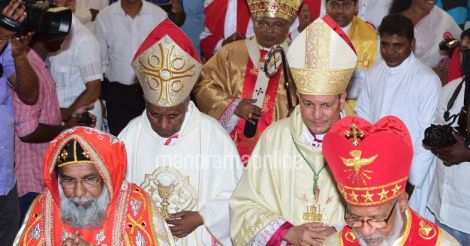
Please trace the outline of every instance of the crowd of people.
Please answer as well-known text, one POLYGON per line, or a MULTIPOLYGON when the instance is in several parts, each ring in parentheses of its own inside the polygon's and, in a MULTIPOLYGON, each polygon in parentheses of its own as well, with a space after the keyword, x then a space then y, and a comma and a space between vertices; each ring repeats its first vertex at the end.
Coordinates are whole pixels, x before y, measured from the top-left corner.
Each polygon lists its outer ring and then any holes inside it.
POLYGON ((470 167, 470 79, 470 29, 466 30, 470 1, 397 0, 46 0, 51 12, 68 10, 70 25, 61 27, 66 35, 49 36, 10 27, 8 23, 30 23, 31 7, 20 0, 0 1, 0 236, 0 245, 373 245, 470 245, 470 180, 466 177, 470 167))

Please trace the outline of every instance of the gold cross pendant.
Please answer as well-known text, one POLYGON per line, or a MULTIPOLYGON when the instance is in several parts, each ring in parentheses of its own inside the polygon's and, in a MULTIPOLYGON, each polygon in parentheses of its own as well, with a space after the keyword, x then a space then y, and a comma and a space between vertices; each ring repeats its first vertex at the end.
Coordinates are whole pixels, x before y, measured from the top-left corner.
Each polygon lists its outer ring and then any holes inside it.
POLYGON ((303 213, 303 218, 305 221, 314 222, 321 222, 322 218, 322 214, 320 212, 320 206, 310 205, 312 206, 307 206, 306 210, 307 211, 303 213))

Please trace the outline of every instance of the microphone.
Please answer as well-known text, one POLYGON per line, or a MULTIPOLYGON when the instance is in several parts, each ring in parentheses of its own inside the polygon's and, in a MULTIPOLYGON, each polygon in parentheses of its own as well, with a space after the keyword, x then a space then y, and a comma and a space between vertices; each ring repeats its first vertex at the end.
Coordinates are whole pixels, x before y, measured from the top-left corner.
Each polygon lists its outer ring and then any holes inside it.
POLYGON ((248 121, 245 122, 244 132, 244 136, 248 138, 252 138, 256 135, 258 120, 253 120, 255 119, 251 120, 255 122, 254 124, 248 121))

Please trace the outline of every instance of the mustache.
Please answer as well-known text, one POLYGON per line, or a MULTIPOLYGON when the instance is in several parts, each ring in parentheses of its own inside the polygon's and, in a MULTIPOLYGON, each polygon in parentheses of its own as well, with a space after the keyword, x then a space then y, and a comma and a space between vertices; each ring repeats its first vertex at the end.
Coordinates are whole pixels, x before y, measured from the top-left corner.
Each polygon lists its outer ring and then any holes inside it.
POLYGON ((77 197, 67 198, 63 193, 62 189, 60 187, 59 192, 61 201, 60 208, 61 220, 73 227, 78 228, 95 228, 100 226, 104 220, 106 216, 106 212, 109 202, 109 197, 106 189, 103 189, 102 192, 98 198, 91 198, 77 197))

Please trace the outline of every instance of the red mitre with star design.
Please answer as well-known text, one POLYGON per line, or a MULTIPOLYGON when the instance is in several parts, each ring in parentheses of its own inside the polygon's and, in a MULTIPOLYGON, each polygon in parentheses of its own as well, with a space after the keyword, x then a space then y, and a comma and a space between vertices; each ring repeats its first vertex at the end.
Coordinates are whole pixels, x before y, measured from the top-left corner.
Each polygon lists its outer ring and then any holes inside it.
POLYGON ((375 206, 386 203, 396 198, 404 192, 413 156, 413 149, 411 139, 406 126, 401 120, 393 116, 388 116, 381 119, 374 125, 359 117, 350 116, 337 121, 325 136, 323 143, 323 152, 326 160, 337 182, 338 188, 347 203, 356 206, 375 206))
POLYGON ((191 91, 197 80, 202 65, 196 50, 193 45, 189 37, 185 34, 172 22, 168 18, 157 26, 148 36, 144 41, 136 53, 132 62, 132 66, 143 90, 145 99, 152 104, 163 107, 171 107, 179 104, 189 97, 191 91))

